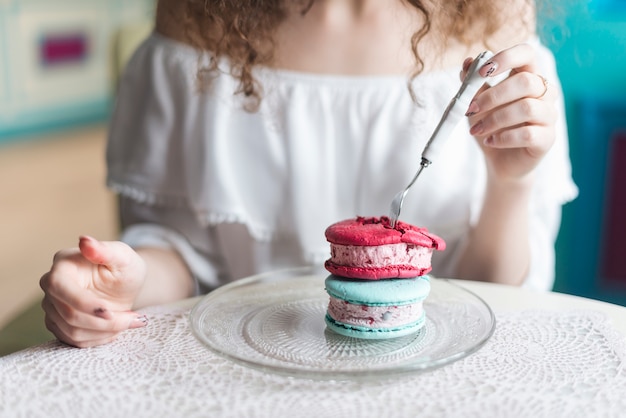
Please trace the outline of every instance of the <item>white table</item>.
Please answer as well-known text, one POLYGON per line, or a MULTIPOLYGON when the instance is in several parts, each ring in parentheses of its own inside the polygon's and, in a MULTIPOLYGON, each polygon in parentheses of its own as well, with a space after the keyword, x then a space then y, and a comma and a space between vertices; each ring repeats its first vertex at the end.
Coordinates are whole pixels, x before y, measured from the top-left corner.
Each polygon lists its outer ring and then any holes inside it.
POLYGON ((552 311, 589 310, 601 312, 608 316, 614 328, 626 337, 626 307, 586 298, 555 292, 540 292, 511 286, 499 285, 489 283, 455 280, 451 281, 464 287, 478 295, 489 304, 494 311, 501 313, 534 309, 552 311))
POLYGON ((91 349, 76 349, 52 342, 0 358, 0 416, 85 417, 146 416, 319 417, 334 416, 385 417, 444 416, 485 417, 626 416, 626 308, 583 298, 553 293, 539 293, 513 287, 483 283, 457 282, 485 300, 496 313, 497 325, 494 334, 484 347, 464 359, 425 373, 378 380, 321 381, 267 373, 237 364, 210 351, 190 334, 188 311, 199 299, 190 299, 177 304, 146 309, 151 321, 148 327, 124 333, 116 343, 91 349))

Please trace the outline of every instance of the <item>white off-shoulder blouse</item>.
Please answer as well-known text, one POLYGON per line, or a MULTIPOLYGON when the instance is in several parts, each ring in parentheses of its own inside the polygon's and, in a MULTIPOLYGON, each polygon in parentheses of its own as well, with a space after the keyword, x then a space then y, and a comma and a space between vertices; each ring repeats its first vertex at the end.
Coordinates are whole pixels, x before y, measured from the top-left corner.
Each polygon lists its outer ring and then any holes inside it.
MULTIPOLYGON (((257 113, 244 110, 242 96, 234 94, 238 82, 225 72, 215 79, 209 92, 200 92, 197 83, 198 54, 194 49, 154 33, 137 49, 122 78, 111 123, 107 153, 108 185, 120 194, 120 210, 123 227, 122 240, 133 246, 156 246, 176 249, 186 261, 202 292, 235 279, 270 270, 307 265, 321 265, 330 254, 323 230, 333 222, 357 216, 387 215, 391 198, 409 182, 419 165, 421 151, 459 85, 459 68, 423 74, 412 82, 419 103, 412 102, 405 76, 342 76, 311 74, 260 68, 254 74, 263 86, 263 99, 257 113)), ((401 220, 427 228, 446 240, 448 249, 433 256, 433 275, 453 278, 456 263, 469 229, 478 217, 485 189, 486 175, 483 156, 464 120, 446 143, 435 161, 426 168, 404 202, 401 220)), ((564 114, 559 115, 557 141, 540 165, 530 208, 532 264, 524 285, 549 290, 554 280, 554 243, 559 229, 562 205, 576 196, 578 190, 572 181, 564 114)), ((553 55, 536 40, 542 74, 559 90, 553 55)))

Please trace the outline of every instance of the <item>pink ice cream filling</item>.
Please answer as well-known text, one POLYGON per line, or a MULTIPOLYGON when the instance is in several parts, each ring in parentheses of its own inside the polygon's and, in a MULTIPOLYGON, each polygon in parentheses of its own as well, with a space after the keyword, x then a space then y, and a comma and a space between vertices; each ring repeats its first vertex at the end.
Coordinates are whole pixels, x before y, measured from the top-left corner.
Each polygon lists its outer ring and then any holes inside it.
POLYGON ((331 261, 338 265, 356 267, 387 267, 391 265, 408 265, 420 268, 430 268, 433 249, 412 244, 404 243, 390 244, 375 246, 363 246, 332 244, 330 245, 331 255, 331 261))
POLYGON ((372 306, 352 304, 346 301, 331 297, 328 307, 328 313, 330 317, 339 322, 352 325, 374 328, 392 328, 405 325, 416 322, 422 315, 423 312, 422 301, 406 305, 372 306))

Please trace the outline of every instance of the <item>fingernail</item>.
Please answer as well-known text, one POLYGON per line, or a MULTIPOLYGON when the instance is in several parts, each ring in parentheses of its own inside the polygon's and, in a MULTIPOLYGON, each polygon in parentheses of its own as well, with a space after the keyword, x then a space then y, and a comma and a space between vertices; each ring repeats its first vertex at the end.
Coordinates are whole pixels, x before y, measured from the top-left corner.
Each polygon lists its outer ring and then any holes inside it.
POLYGON ((140 315, 133 319, 130 324, 129 327, 131 329, 144 327, 148 324, 148 319, 146 315, 140 315))
POLYGON ((483 123, 484 122, 480 121, 478 122, 470 128, 470 134, 475 135, 482 133, 483 129, 483 123))
POLYGON ((466 59, 463 63, 462 68, 459 73, 459 79, 462 80, 463 80, 465 75, 471 64, 472 60, 472 58, 466 58, 466 59))
POLYGON ((479 108, 479 107, 475 101, 472 101, 465 115, 466 117, 472 116, 478 113, 480 109, 479 108))
POLYGON ((79 237, 79 241, 93 241, 96 240, 92 237, 87 235, 82 235, 80 236, 79 237))
POLYGON ((490 61, 483 65, 483 66, 480 71, 480 73, 483 77, 487 77, 491 76, 495 72, 498 67, 497 63, 494 61, 490 61))
POLYGON ((99 307, 101 308, 98 308, 94 309, 94 314, 99 317, 105 319, 109 319, 111 318, 111 314, 110 313, 107 309, 99 307))
POLYGON ((469 57, 464 60, 462 68, 464 72, 468 70, 473 60, 473 58, 469 57))

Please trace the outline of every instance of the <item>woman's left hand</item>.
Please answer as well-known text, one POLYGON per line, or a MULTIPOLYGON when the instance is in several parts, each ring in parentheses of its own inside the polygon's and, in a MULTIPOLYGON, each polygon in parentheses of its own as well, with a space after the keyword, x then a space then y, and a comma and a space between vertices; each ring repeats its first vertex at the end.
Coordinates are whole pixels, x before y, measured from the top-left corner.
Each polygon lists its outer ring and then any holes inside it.
MULTIPOLYGON (((555 126, 557 115, 555 104, 557 93, 537 71, 534 48, 527 44, 519 44, 494 55, 478 72, 483 76, 495 76, 511 69, 509 77, 491 88, 487 84, 476 94, 467 111, 471 128, 470 132, 478 141, 485 155, 489 176, 495 181, 511 181, 522 180, 531 173, 551 147, 555 139, 555 126)), ((467 59, 463 65, 462 78, 471 63, 471 59, 467 59)))

